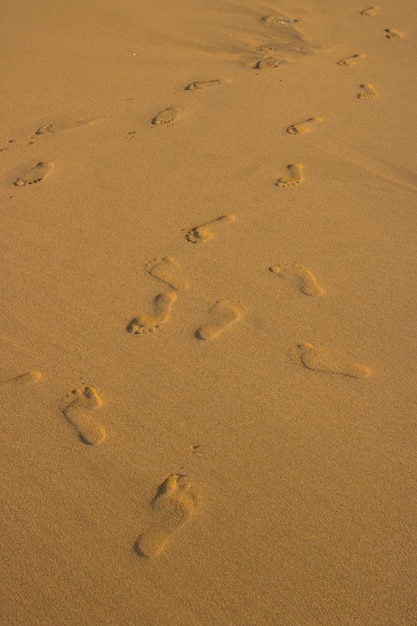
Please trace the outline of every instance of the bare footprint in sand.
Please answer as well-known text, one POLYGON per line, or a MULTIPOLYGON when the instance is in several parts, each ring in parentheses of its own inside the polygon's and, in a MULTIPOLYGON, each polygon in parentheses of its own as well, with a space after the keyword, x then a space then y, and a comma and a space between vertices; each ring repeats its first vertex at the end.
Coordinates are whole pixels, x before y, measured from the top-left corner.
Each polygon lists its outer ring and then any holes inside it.
POLYGON ((241 311, 227 300, 218 300, 210 310, 211 320, 210 322, 200 327, 195 334, 198 339, 209 340, 214 338, 229 326, 241 318, 241 311))
POLYGON ((365 54, 358 53, 360 54, 355 54, 349 57, 343 58, 338 61, 338 64, 342 66, 352 66, 356 64, 358 60, 365 58, 365 54))
POLYGON ((404 35, 395 29, 390 28, 386 28, 384 32, 386 33, 386 37, 389 39, 400 39, 404 37, 404 35))
POLYGON ((94 411, 102 406, 102 400, 94 387, 87 386, 82 390, 77 389, 73 391, 75 397, 62 412, 68 421, 76 430, 82 442, 89 445, 99 445, 106 439, 106 431, 102 425, 93 415, 94 411))
POLYGON ((188 288, 189 284, 188 281, 178 276, 178 271, 179 265, 172 257, 166 256, 167 257, 156 258, 150 261, 146 265, 146 269, 150 274, 169 285, 174 289, 181 290, 188 288))
POLYGON ((178 117, 182 111, 180 107, 171 106, 159 112, 152 120, 152 125, 165 125, 173 123, 178 117))
POLYGON ((231 81, 228 79, 211 79, 213 80, 196 81, 191 83, 185 87, 185 90, 193 91, 194 90, 199 90, 204 89, 208 87, 221 85, 229 83, 231 81))
POLYGON ((51 162, 40 162, 35 166, 33 167, 15 181, 12 185, 19 187, 38 183, 44 180, 48 175, 51 171, 55 164, 51 162))
POLYGON ((380 8, 379 6, 373 6, 375 7, 370 7, 367 9, 361 11, 360 14, 364 16, 375 16, 378 12, 380 8))
POLYGON ((317 123, 322 122, 324 118, 318 117, 311 117, 304 121, 294 124, 290 126, 286 129, 288 134, 302 134, 311 131, 317 123))
POLYGON ((32 370, 19 375, 13 378, 0 382, 0 388, 7 387, 11 385, 23 385, 37 383, 43 377, 40 371, 32 370))
POLYGON ((164 550, 173 536, 194 513, 197 505, 197 497, 190 484, 184 481, 183 477, 177 474, 170 474, 159 487, 156 495, 150 504, 153 510, 153 520, 149 527, 139 536, 134 545, 135 552, 140 556, 150 558, 160 555, 164 550))
POLYGON ((325 292, 320 286, 310 270, 302 266, 295 264, 293 264, 288 267, 283 267, 274 265, 269 268, 269 270, 283 278, 290 279, 296 279, 300 289, 305 295, 312 296, 320 296, 325 292))
POLYGON ((132 319, 127 328, 127 332, 134 334, 143 334, 154 331, 159 328, 168 320, 172 305, 177 298, 176 294, 172 292, 168 292, 157 295, 155 298, 153 306, 154 312, 152 315, 142 314, 132 319))
POLYGON ((276 23, 277 24, 288 26, 296 23, 300 21, 296 18, 292 18, 288 16, 282 14, 280 15, 269 15, 262 18, 262 22, 266 24, 276 23))
POLYGON ((377 96, 377 92, 372 84, 361 84, 360 87, 362 91, 358 93, 357 94, 357 98, 362 99, 369 99, 374 98, 377 96))
POLYGON ((297 185, 303 181, 303 164, 299 163, 294 163, 287 166, 289 172, 289 176, 285 177, 281 177, 276 180, 275 185, 280 187, 285 188, 297 185))
POLYGON ((302 363, 306 368, 320 372, 342 375, 359 379, 368 378, 371 374, 370 369, 364 365, 355 363, 334 361, 323 348, 317 347, 309 343, 303 343, 298 345, 299 355, 302 363))
POLYGON ((271 56, 267 56, 257 61, 254 67, 254 69, 270 69, 278 67, 281 63, 280 60, 275 57, 271 56))
POLYGON ((236 215, 223 215, 210 222, 197 226, 193 228, 187 233, 186 238, 189 242, 194 243, 203 243, 213 238, 218 225, 222 225, 236 221, 236 215), (214 232, 212 231, 214 226, 214 232))

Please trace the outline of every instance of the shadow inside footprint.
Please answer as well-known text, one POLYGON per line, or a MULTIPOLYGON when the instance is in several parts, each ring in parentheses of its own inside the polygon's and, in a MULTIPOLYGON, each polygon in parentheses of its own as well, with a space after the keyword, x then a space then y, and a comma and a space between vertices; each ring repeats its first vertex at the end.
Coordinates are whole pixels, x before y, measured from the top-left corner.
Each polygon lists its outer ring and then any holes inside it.
POLYGON ((154 331, 162 326, 168 320, 172 305, 177 298, 176 294, 172 292, 166 292, 156 296, 153 305, 154 311, 153 315, 142 314, 132 319, 125 330, 131 334, 143 334, 154 331))
POLYGON ((33 167, 15 181, 13 185, 18 187, 35 184, 40 182, 44 180, 51 171, 55 164, 51 162, 40 162, 33 167))
POLYGON ((231 324, 237 321, 241 318, 241 313, 239 309, 226 300, 218 300, 210 311, 211 317, 211 321, 197 329, 195 335, 198 339, 205 340, 213 339, 231 324))
POLYGON ((134 545, 134 550, 138 556, 150 558, 158 556, 164 551, 172 536, 194 513, 197 503, 197 498, 190 484, 184 481, 183 477, 177 474, 170 474, 159 487, 156 495, 151 503, 153 511, 153 519, 150 525, 137 539, 134 545))
POLYGON ((192 228, 186 235, 187 240, 192 243, 203 243, 213 238, 216 234, 217 226, 222 225, 236 221, 236 215, 223 215, 211 221, 192 228))

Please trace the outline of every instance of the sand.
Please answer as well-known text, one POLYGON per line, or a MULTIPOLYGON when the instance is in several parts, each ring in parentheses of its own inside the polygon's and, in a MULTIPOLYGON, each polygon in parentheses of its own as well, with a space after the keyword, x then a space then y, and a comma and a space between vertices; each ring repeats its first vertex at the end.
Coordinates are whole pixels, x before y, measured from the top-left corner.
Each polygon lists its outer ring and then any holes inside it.
POLYGON ((6 625, 270 626, 413 626, 417 623, 416 584, 416 234, 416 6, 414 0, 385 0, 376 8, 355 0, 285 0, 279 4, 253 0, 94 1, 5 0, 2 5, 2 60, 8 69, 3 78, 0 159, 2 164, 0 421, 2 499, 0 623, 6 625))

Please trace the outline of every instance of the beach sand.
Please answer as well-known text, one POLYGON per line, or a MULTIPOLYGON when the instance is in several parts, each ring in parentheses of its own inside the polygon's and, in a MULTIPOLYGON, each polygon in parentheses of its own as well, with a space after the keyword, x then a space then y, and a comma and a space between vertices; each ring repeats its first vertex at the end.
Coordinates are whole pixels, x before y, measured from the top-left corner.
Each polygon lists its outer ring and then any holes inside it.
POLYGON ((285 0, 279 5, 258 0, 174 0, 163 2, 123 0, 3 1, 2 62, 9 69, 3 79, 1 137, 1 333, 0 394, 1 560, 0 623, 5 625, 272 626, 413 626, 417 623, 416 584, 416 262, 416 2, 387 0, 372 8, 357 0, 285 0))

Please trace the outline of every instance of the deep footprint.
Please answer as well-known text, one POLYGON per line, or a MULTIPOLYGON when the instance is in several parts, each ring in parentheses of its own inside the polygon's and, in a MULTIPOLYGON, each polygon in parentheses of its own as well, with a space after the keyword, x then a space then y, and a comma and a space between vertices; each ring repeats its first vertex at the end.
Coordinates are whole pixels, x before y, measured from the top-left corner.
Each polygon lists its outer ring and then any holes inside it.
POLYGON ((194 243, 202 243, 207 241, 213 238, 215 234, 212 229, 214 225, 214 230, 216 230, 216 226, 222 225, 236 221, 236 215, 224 215, 212 221, 193 228, 187 233, 186 238, 189 242, 194 243))
POLYGON ((352 66, 356 64, 358 60, 365 58, 366 54, 353 54, 355 55, 338 60, 338 64, 342 66, 352 66))
POLYGON ((10 379, 0 382, 0 388, 6 387, 10 385, 22 385, 37 383, 42 377, 41 372, 34 370, 33 371, 29 371, 10 379))
POLYGON ((178 270, 180 266, 173 258, 168 256, 166 257, 156 258, 150 261, 146 265, 146 269, 150 274, 169 285, 174 289, 181 290, 188 288, 189 284, 187 280, 183 279, 177 275, 178 270))
POLYGON ((241 318, 241 311, 233 305, 228 300, 218 300, 210 310, 211 320, 210 322, 200 327, 195 334, 198 339, 206 340, 210 340, 216 337, 229 326, 241 318))
POLYGON ((99 445, 106 439, 106 431, 100 422, 93 416, 93 412, 102 406, 102 400, 94 387, 87 386, 82 390, 76 390, 72 393, 76 396, 62 412, 68 421, 76 430, 82 442, 89 445, 99 445))
POLYGON ((197 81, 193 82, 186 86, 185 89, 191 91, 196 90, 200 90, 208 87, 221 85, 229 83, 231 81, 228 79, 211 79, 213 80, 197 81))
POLYGON ((173 123, 178 117, 182 111, 181 107, 176 107, 172 106, 174 107, 169 107, 159 112, 152 120, 152 125, 164 125, 173 123))
POLYGON ((156 495, 151 504, 153 511, 153 523, 138 538, 134 545, 135 552, 140 556, 150 558, 160 555, 164 550, 173 536, 194 513, 197 505, 197 498, 189 483, 185 482, 181 476, 171 473, 159 487, 156 495))
POLYGON ((312 117, 300 122, 292 125, 287 128, 287 133, 292 134, 302 134, 311 131, 317 123, 322 122, 324 118, 318 117, 312 117))
POLYGON ((309 343, 301 343, 298 347, 301 363, 308 369, 326 373, 346 376, 360 379, 367 378, 371 375, 370 369, 364 365, 355 363, 343 362, 334 361, 327 353, 324 349, 315 346, 309 343))
POLYGON ((320 296, 325 292, 320 286, 310 270, 302 266, 295 264, 293 264, 287 268, 283 268, 275 265, 269 268, 270 271, 284 278, 289 278, 291 279, 295 277, 298 282, 300 290, 306 295, 311 296, 320 296))
POLYGON ((154 331, 162 326, 168 320, 172 305, 177 298, 176 294, 172 292, 166 292, 156 296, 154 300, 154 311, 153 315, 142 314, 132 319, 126 330, 132 334, 143 334, 154 331))
POLYGON ((287 177, 282 177, 276 180, 275 185, 280 187, 285 188, 297 185, 303 181, 303 164, 299 163, 295 163, 293 164, 289 164, 287 167, 290 175, 287 177))
POLYGON ((19 187, 38 183, 44 180, 48 175, 54 167, 54 163, 50 162, 39 162, 38 164, 29 170, 23 175, 16 180, 12 185, 19 187))
POLYGON ((362 99, 370 99, 376 97, 377 93, 373 85, 371 84, 361 84, 360 87, 362 91, 357 94, 357 98, 362 99))

